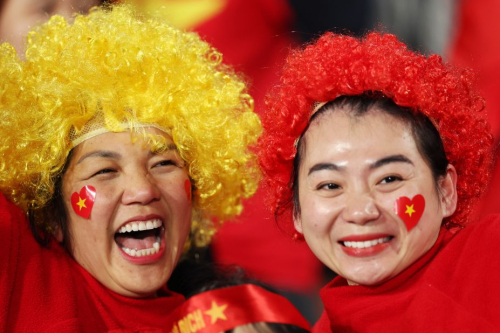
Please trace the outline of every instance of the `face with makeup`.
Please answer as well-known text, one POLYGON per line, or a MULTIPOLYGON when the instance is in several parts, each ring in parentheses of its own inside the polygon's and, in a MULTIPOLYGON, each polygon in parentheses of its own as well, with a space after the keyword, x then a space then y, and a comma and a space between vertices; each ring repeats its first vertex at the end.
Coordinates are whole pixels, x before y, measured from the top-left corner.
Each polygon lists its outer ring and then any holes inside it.
POLYGON ((74 150, 62 180, 63 201, 66 208, 69 233, 72 254, 77 262, 106 287, 122 295, 132 297, 146 297, 154 295, 167 281, 179 258, 190 229, 191 213, 191 205, 185 185, 189 180, 184 162, 180 157, 170 136, 156 129, 148 128, 147 133, 166 137, 166 148, 154 152, 141 136, 132 142, 130 132, 102 134, 82 142, 74 150), (89 219, 77 214, 78 208, 74 208, 71 197, 86 186, 95 188, 96 195, 89 219))
POLYGON ((98 0, 5 0, 0 2, 0 42, 8 42, 12 44, 20 54, 24 51, 26 37, 29 30, 35 26, 47 21, 53 15, 58 14, 69 18, 74 13, 87 13, 91 7, 99 5, 102 2, 98 0))
POLYGON ((420 153, 409 125, 389 114, 374 108, 357 117, 347 108, 336 107, 321 114, 313 120, 303 138, 303 148, 298 174, 298 197, 301 212, 295 218, 295 229, 304 235, 306 241, 314 253, 323 263, 353 284, 376 285, 384 282, 397 275, 430 249, 436 241, 443 219, 454 212, 456 204, 456 172, 450 164, 445 175, 436 180, 429 166, 420 153), (425 198, 425 209, 417 225, 409 231, 395 211, 395 202, 401 197, 412 198, 419 194, 425 198))

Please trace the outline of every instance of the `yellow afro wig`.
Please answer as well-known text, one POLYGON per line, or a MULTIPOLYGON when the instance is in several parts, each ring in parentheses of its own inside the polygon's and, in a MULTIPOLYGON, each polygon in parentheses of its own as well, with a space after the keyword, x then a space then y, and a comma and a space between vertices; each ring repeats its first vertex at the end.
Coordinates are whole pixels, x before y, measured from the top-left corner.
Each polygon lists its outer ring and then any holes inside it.
MULTIPOLYGON (((143 124, 153 124, 167 131, 171 136, 181 156, 187 164, 189 175, 195 186, 193 224, 194 239, 198 246, 208 239, 199 233, 212 234, 212 224, 205 224, 208 219, 226 220, 241 213, 242 199, 251 196, 257 188, 258 176, 255 157, 250 148, 256 141, 261 132, 260 120, 253 110, 253 102, 242 79, 221 63, 222 55, 201 39, 197 34, 180 31, 156 19, 142 17, 129 6, 117 5, 109 8, 93 9, 88 16, 76 16, 73 25, 60 16, 53 16, 49 22, 29 34, 25 61, 18 59, 13 48, 6 43, 0 47, 0 107, 2 112, 0 155, 0 190, 23 210, 42 211, 54 195, 55 181, 60 177, 69 154, 74 145, 73 136, 80 136, 90 122, 100 119, 106 130, 115 132, 138 128, 143 124)), ((41 226, 50 227, 49 221, 35 221, 41 226)))

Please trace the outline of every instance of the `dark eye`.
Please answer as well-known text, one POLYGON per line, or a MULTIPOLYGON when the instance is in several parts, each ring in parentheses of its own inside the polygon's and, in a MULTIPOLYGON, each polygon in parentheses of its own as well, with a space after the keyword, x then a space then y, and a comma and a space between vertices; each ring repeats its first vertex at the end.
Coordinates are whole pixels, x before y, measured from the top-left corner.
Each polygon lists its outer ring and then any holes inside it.
POLYGON ((397 181, 401 181, 403 179, 400 177, 391 175, 391 176, 386 177, 381 180, 380 183, 383 184, 392 183, 397 181))
POLYGON ((92 175, 93 176, 95 176, 103 174, 112 173, 116 172, 116 170, 106 168, 106 169, 99 170, 99 171, 92 175))
POLYGON ((332 190, 339 189, 340 187, 340 186, 334 183, 326 183, 328 184, 323 184, 318 187, 318 190, 324 189, 327 190, 332 190))
POLYGON ((172 160, 164 160, 157 163, 152 167, 163 166, 167 166, 172 165, 177 166, 177 163, 172 160))

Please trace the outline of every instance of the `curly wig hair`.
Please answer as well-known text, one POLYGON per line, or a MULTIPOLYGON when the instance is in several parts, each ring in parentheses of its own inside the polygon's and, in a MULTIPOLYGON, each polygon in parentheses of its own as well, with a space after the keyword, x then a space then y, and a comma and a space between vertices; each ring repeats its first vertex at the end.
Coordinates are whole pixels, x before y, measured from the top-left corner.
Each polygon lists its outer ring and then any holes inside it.
POLYGON ((259 142, 259 161, 264 174, 264 184, 268 188, 271 208, 280 226, 287 232, 293 232, 292 214, 293 210, 291 175, 297 150, 294 144, 306 129, 315 103, 331 101, 340 96, 351 96, 374 92, 391 99, 398 105, 416 113, 420 113, 431 119, 439 131, 448 160, 456 168, 458 175, 457 191, 459 199, 456 212, 446 222, 465 226, 473 201, 482 194, 488 182, 490 171, 492 138, 485 117, 481 112, 484 107, 484 101, 474 88, 474 76, 471 71, 455 69, 444 63, 439 55, 424 56, 411 51, 393 35, 373 32, 360 39, 348 36, 326 33, 314 43, 302 49, 293 50, 288 57, 278 85, 272 90, 267 99, 267 112, 263 118, 264 133, 259 142))
MULTIPOLYGON (((253 111, 253 99, 248 95, 244 80, 222 63, 222 55, 194 33, 183 32, 155 19, 142 17, 129 6, 118 5, 107 8, 94 8, 88 16, 78 15, 72 25, 60 16, 53 16, 49 22, 29 33, 25 62, 18 59, 13 48, 6 43, 0 47, 0 108, 2 113, 0 155, 0 191, 24 211, 42 211, 54 195, 55 183, 60 178, 73 145, 70 136, 81 132, 90 121, 100 117, 107 130, 117 132, 125 130, 120 124, 127 123, 127 128, 140 130, 141 124, 153 124, 167 131, 187 165, 189 175, 194 185, 193 200, 193 236, 196 244, 206 243, 206 236, 214 230, 208 219, 222 221, 238 215, 242 210, 242 199, 250 196, 256 191, 258 179, 257 158, 250 147, 256 143, 261 131, 260 119, 253 111)), ((50 227, 50 221, 38 220, 40 227, 50 227)))

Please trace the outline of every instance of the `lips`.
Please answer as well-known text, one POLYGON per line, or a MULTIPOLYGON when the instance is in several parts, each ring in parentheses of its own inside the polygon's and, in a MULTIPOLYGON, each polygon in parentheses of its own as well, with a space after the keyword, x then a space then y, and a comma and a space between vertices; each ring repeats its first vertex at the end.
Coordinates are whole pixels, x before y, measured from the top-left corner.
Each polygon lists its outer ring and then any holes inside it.
POLYGON ((369 235, 356 235, 345 237, 338 241, 341 246, 342 250, 348 255, 356 257, 360 257, 373 256, 381 252, 387 248, 394 237, 395 236, 384 234, 371 234, 369 235))
POLYGON ((388 243, 392 239, 389 237, 383 237, 378 239, 363 241, 359 242, 351 241, 345 241, 343 245, 347 247, 356 248, 367 248, 375 246, 379 244, 388 243))
POLYGON ((127 259, 136 262, 141 263, 145 261, 149 262, 149 259, 154 259, 164 252, 164 238, 165 230, 162 219, 158 218, 143 219, 138 216, 137 220, 132 220, 122 225, 115 234, 114 238, 116 243, 121 250, 122 254, 127 259))

